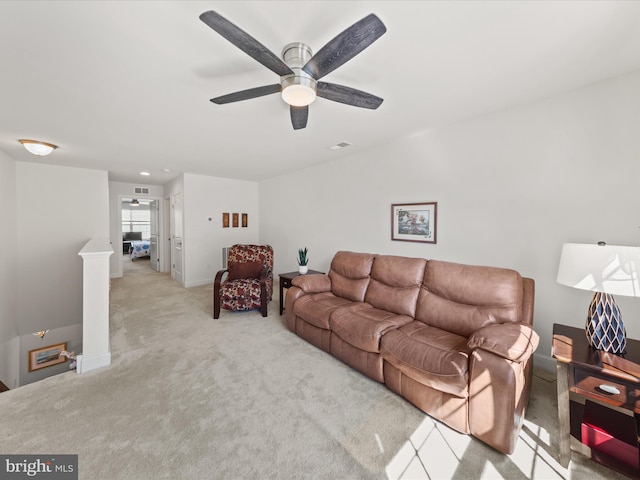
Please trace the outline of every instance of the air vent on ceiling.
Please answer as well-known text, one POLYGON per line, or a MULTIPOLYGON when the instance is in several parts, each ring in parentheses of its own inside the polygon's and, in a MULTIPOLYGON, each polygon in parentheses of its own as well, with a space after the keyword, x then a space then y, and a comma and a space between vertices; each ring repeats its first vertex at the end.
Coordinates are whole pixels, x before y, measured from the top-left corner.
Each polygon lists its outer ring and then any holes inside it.
POLYGON ((149 188, 147 187, 134 187, 134 193, 137 194, 149 194, 149 188))

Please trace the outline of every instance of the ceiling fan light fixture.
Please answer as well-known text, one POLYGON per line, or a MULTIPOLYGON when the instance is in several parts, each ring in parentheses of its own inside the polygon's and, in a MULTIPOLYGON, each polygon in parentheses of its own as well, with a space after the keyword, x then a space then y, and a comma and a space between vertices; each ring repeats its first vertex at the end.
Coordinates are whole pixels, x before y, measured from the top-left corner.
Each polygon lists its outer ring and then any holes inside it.
POLYGON ((369 14, 337 35, 314 54, 309 46, 300 42, 290 43, 284 47, 281 59, 260 42, 215 11, 209 9, 198 17, 213 30, 245 53, 280 77, 280 84, 271 84, 239 91, 210 99, 214 103, 219 105, 256 98, 280 92, 283 100, 289 105, 291 121, 294 130, 298 130, 306 127, 309 113, 309 105, 319 96, 332 101, 362 108, 375 109, 379 107, 383 99, 362 91, 341 85, 318 81, 366 49, 386 32, 386 27, 375 14, 369 14))
POLYGON ((48 155, 54 151, 58 147, 55 145, 50 143, 33 140, 23 139, 18 140, 24 147, 28 151, 34 155, 40 156, 44 156, 48 155))
POLYGON ((283 49, 282 56, 284 61, 294 74, 281 78, 281 95, 284 101, 291 106, 302 107, 310 105, 316 99, 316 82, 314 78, 302 70, 302 68, 312 56, 312 50, 305 44, 298 42, 287 44, 283 49))
POLYGON ((311 86, 300 83, 294 83, 283 87, 281 94, 284 101, 291 106, 301 107, 310 105, 316 99, 316 90, 311 86))

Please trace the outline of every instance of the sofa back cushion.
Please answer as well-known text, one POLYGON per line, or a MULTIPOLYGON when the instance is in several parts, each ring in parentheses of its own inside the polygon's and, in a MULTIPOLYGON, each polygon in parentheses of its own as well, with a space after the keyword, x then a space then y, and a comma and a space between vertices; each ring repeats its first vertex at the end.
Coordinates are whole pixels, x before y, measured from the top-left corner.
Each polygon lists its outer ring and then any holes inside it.
POLYGON ((522 321, 523 285, 522 277, 514 270, 492 267, 464 265, 454 263, 430 260, 425 270, 424 279, 418 298, 415 318, 425 324, 467 337, 481 327, 492 324, 522 321))
POLYGON ((334 295, 358 302, 362 302, 370 279, 370 274, 373 261, 375 255, 370 254, 339 251, 335 255, 332 261, 329 276, 331 280, 331 290, 334 295))
POLYGON ((423 279, 427 260, 418 258, 379 255, 375 257, 371 271, 371 279, 365 295, 365 301, 377 308, 402 315, 414 317, 417 299, 423 279))

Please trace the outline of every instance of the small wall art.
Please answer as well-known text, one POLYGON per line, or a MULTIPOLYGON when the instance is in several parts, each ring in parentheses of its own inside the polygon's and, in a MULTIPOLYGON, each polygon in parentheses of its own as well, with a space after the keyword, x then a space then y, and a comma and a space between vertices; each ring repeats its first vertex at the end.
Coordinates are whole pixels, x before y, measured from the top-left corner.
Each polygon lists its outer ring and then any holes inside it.
POLYGON ((239 214, 237 213, 233 213, 232 218, 232 225, 235 229, 236 228, 239 226, 239 214))
POLYGON ((249 227, 248 226, 248 214, 246 213, 242 213, 241 220, 242 223, 241 224, 243 228, 249 227))
POLYGON ((437 202, 425 202, 423 203, 392 204, 392 240, 417 242, 437 244, 437 202))
POLYGON ((29 372, 66 362, 67 358, 60 355, 62 352, 67 350, 67 342, 61 343, 29 351, 29 372))
POLYGON ((229 214, 230 213, 226 212, 222 214, 222 227, 225 228, 229 228, 229 214))

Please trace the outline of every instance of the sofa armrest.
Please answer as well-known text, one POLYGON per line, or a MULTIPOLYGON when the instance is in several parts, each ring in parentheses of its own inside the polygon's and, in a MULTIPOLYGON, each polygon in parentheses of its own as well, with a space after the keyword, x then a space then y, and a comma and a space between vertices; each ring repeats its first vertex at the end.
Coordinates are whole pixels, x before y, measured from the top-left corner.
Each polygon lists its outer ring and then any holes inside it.
POLYGON ((327 274, 307 274, 305 275, 301 275, 292 279, 292 285, 293 285, 299 288, 305 293, 318 293, 331 291, 331 281, 327 274))
POLYGON ((483 327, 472 334, 468 341, 468 347, 473 350, 478 348, 490 352, 514 362, 526 362, 535 351, 538 345, 539 337, 537 333, 528 325, 517 323, 508 323, 506 324, 496 324, 483 327))

